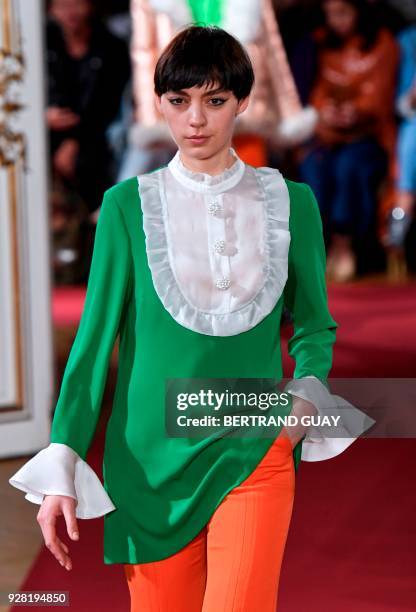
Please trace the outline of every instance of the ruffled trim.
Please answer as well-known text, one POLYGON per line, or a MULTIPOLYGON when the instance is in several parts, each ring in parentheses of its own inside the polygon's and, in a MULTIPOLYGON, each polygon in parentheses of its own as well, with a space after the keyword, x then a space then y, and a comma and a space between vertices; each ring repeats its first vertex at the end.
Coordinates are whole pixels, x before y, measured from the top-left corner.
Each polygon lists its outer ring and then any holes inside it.
POLYGON ((201 193, 216 195, 232 188, 240 181, 243 176, 245 169, 245 164, 237 155, 234 149, 231 146, 229 149, 235 160, 231 167, 226 169, 221 173, 217 175, 211 175, 207 173, 192 171, 185 166, 182 161, 178 150, 167 166, 176 179, 185 187, 191 190, 201 193))
POLYGON ((291 237, 289 230, 290 198, 286 182, 278 170, 266 167, 254 168, 246 165, 246 171, 254 171, 264 194, 263 207, 266 226, 265 251, 265 282, 253 299, 239 308, 228 313, 212 313, 200 310, 190 303, 182 292, 176 279, 171 264, 166 232, 167 226, 167 216, 163 180, 163 172, 170 171, 165 167, 153 172, 144 174, 138 176, 138 187, 143 216, 143 225, 145 236, 147 257, 155 290, 164 307, 177 323, 193 331, 207 335, 218 336, 232 336, 246 331, 254 327, 272 311, 282 294, 288 275, 288 256, 291 237))
POLYGON ((334 437, 327 426, 311 426, 303 440, 301 460, 306 461, 319 461, 332 458, 340 454, 350 446, 360 435, 374 424, 375 420, 356 408, 342 397, 330 393, 325 385, 315 376, 308 376, 291 380, 285 387, 284 391, 310 402, 315 406, 320 416, 340 417, 336 429, 340 437, 334 437))
POLYGON ((25 498, 32 503, 41 504, 45 495, 63 495, 71 497, 77 500, 76 511, 76 517, 83 519, 97 518, 116 509, 98 477, 89 465, 71 448, 64 444, 52 443, 46 448, 41 450, 30 460, 23 465, 9 480, 10 484, 26 493, 25 498))

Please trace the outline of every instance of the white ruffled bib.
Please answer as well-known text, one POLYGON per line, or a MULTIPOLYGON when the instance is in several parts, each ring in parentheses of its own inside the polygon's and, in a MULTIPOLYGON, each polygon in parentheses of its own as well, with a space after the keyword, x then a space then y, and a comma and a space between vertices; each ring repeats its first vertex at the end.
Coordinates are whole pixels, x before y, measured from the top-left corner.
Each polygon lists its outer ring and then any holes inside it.
POLYGON ((249 330, 271 312, 282 294, 287 279, 290 238, 289 227, 290 206, 288 189, 281 173, 272 167, 254 168, 244 163, 231 148, 235 161, 232 166, 218 175, 190 171, 183 164, 178 151, 166 167, 138 176, 138 188, 141 202, 148 260, 155 289, 164 307, 179 324, 199 333, 218 336, 234 335, 249 330))

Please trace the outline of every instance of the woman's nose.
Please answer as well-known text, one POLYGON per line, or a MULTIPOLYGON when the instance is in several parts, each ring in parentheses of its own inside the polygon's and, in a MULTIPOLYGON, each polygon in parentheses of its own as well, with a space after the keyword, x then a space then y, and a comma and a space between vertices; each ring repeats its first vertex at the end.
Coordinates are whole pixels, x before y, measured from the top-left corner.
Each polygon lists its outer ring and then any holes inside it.
POLYGON ((191 106, 190 111, 189 123, 193 126, 199 126, 203 125, 206 121, 206 119, 202 109, 199 105, 194 105, 196 106, 191 106))

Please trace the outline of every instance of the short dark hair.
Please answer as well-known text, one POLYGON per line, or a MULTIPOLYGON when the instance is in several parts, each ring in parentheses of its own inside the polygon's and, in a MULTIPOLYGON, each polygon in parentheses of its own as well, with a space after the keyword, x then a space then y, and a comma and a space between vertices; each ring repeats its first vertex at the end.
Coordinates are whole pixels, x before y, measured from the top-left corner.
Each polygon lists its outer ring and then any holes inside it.
POLYGON ((214 25, 203 26, 193 24, 180 31, 170 42, 163 51, 157 62, 154 75, 154 91, 159 96, 169 91, 175 91, 196 86, 211 85, 217 83, 226 90, 231 90, 239 101, 248 96, 254 84, 254 71, 248 53, 240 42, 226 31, 214 25))

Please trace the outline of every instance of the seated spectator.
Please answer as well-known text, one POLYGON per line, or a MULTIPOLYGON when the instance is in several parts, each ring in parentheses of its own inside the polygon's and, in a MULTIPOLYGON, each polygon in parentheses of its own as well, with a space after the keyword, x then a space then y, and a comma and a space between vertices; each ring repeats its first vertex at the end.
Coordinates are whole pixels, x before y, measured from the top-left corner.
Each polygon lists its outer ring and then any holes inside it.
POLYGON ((319 51, 317 75, 309 100, 319 111, 320 117, 315 137, 304 150, 300 168, 301 179, 309 184, 314 190, 321 208, 326 242, 330 242, 327 263, 328 276, 340 281, 352 279, 356 271, 356 257, 353 247, 353 239, 361 239, 376 228, 377 192, 383 178, 392 167, 395 143, 394 95, 398 56, 398 46, 388 30, 378 26, 371 7, 364 0, 322 0, 325 24, 313 34, 319 51))
POLYGON ((111 170, 111 153, 106 136, 106 130, 117 114, 122 94, 130 74, 130 56, 125 42, 113 35, 96 16, 93 0, 50 0, 48 10, 49 16, 46 39, 48 59, 48 106, 46 114, 49 129, 51 162, 54 172, 80 195, 90 214, 99 209, 104 191, 115 182, 111 170))

